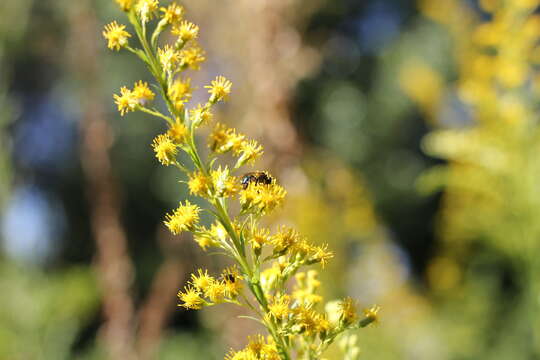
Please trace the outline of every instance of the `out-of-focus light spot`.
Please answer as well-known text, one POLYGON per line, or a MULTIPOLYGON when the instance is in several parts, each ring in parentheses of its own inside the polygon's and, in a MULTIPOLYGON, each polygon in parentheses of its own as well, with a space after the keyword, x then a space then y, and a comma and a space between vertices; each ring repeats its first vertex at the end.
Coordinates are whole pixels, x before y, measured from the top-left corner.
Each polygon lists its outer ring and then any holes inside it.
POLYGON ((14 139, 14 152, 16 159, 26 166, 50 170, 54 170, 60 166, 67 164, 70 158, 74 152, 72 150, 75 145, 75 134, 76 136, 75 124, 69 121, 59 105, 49 97, 41 99, 30 99, 27 101, 33 105, 26 107, 21 120, 15 128, 14 139))
POLYGON ((323 94, 320 100, 320 114, 323 122, 321 133, 323 137, 323 141, 335 150, 341 152, 344 157, 351 158, 356 157, 360 154, 364 153, 363 149, 368 146, 366 137, 361 128, 362 123, 365 119, 367 111, 365 97, 357 88, 346 82, 338 83, 329 84, 323 94))
POLYGON ((51 258, 57 250, 57 242, 65 227, 65 215, 60 205, 37 188, 30 186, 22 186, 15 190, 7 207, 4 215, 1 219, 1 229, 3 241, 2 246, 7 255, 15 259, 30 263, 42 264, 51 258))
POLYGON ((360 41, 361 50, 365 52, 375 53, 379 51, 393 39, 399 32, 399 28, 401 20, 399 10, 395 6, 383 1, 377 1, 370 4, 364 16, 357 20, 357 31, 360 41))

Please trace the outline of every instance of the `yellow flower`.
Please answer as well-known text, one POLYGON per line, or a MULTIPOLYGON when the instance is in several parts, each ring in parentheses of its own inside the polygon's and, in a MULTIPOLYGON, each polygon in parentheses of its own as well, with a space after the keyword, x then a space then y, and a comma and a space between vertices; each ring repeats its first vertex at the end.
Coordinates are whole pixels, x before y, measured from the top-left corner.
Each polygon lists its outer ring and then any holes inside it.
POLYGON ((180 52, 181 66, 184 67, 188 67, 194 70, 200 70, 200 64, 206 60, 204 50, 196 44, 193 44, 190 48, 184 49, 180 52))
POLYGON ((229 169, 226 167, 222 169, 221 166, 217 169, 211 171, 212 183, 217 197, 227 197, 232 196, 236 193, 238 189, 238 185, 235 177, 230 176, 229 169))
POLYGON ((160 163, 166 166, 176 162, 176 156, 178 152, 178 146, 176 145, 168 134, 161 134, 156 137, 153 141, 152 146, 156 154, 156 158, 158 159, 160 163))
POLYGON ((159 4, 158 0, 139 0, 137 4, 137 9, 136 9, 140 17, 142 22, 145 23, 152 19, 153 18, 156 11, 158 10, 159 4))
POLYGON ((180 203, 180 206, 174 210, 172 214, 167 214, 164 223, 173 234, 176 235, 180 234, 183 231, 188 231, 193 230, 199 219, 199 215, 200 209, 196 204, 192 204, 186 199, 185 204, 180 203))
POLYGON ((224 125, 220 123, 217 123, 209 137, 209 145, 212 151, 219 153, 223 153, 227 152, 231 150, 235 151, 240 148, 245 136, 241 134, 237 134, 235 130, 231 128, 228 128, 224 125))
POLYGON ((196 124, 196 126, 207 123, 207 122, 211 121, 213 115, 208 107, 198 104, 197 107, 190 110, 190 117, 192 122, 196 124))
POLYGON ((152 101, 154 99, 155 95, 149 88, 147 83, 142 81, 138 81, 140 82, 136 83, 132 92, 133 97, 137 100, 139 104, 143 106, 148 102, 152 101))
POLYGON ((189 78, 184 80, 178 79, 169 87, 168 91, 168 95, 170 99, 173 103, 176 109, 178 110, 182 109, 184 105, 191 97, 191 81, 189 78))
POLYGON ((120 90, 121 95, 114 94, 115 103, 118 109, 122 116, 131 111, 135 110, 138 104, 137 100, 133 94, 133 92, 126 87, 122 87, 120 90))
POLYGON ((294 324, 292 328, 295 332, 308 335, 312 335, 316 333, 320 330, 320 323, 322 315, 313 310, 309 306, 301 305, 293 308, 294 320, 294 324))
POLYGON ((191 274, 191 284, 197 289, 204 292, 215 280, 212 276, 208 275, 208 274, 207 270, 202 271, 202 269, 198 269, 198 276, 194 274, 191 274))
POLYGON ((257 160, 263 153, 263 148, 254 140, 249 141, 243 141, 240 146, 237 152, 242 155, 238 159, 235 167, 237 168, 246 164, 251 164, 257 160))
POLYGON ((180 56, 179 52, 169 45, 166 45, 162 48, 158 48, 158 57, 161 64, 165 71, 169 72, 173 71, 180 60, 180 56))
POLYGON ((277 281, 281 277, 282 271, 279 262, 274 262, 270 268, 268 268, 261 272, 261 284, 265 292, 270 292, 272 288, 273 288, 277 281))
POLYGON ((178 296, 180 300, 185 303, 178 306, 184 306, 186 309, 201 309, 205 301, 200 297, 200 292, 192 287, 185 287, 184 292, 180 291, 178 292, 178 296))
POLYGON ((189 176, 188 186, 191 194, 199 196, 204 197, 209 195, 210 189, 212 184, 209 178, 201 172, 199 171, 191 174, 189 176))
POLYGON ((269 230, 268 229, 260 228, 253 229, 249 242, 250 241, 251 245, 255 252, 260 252, 262 246, 270 242, 269 230))
POLYGON ((126 12, 130 10, 133 4, 134 0, 115 0, 122 10, 126 12))
POLYGON ((267 306, 270 312, 276 319, 281 320, 285 319, 289 315, 290 309, 289 310, 290 301, 290 297, 287 295, 281 295, 273 298, 272 302, 267 306))
POLYGON ((167 131, 167 135, 172 139, 173 139, 175 143, 180 144, 184 144, 189 134, 189 132, 186 126, 177 118, 174 123, 175 124, 169 125, 169 130, 167 131))
POLYGON ((226 100, 227 96, 229 95, 231 91, 232 83, 223 76, 219 76, 215 78, 217 79, 211 81, 211 85, 204 86, 209 89, 208 91, 211 95, 210 100, 211 104, 221 100, 226 100))
POLYGON ((218 303, 223 302, 227 290, 225 286, 222 282, 215 281, 210 284, 206 288, 204 292, 204 295, 214 303, 218 303))
POLYGON ((178 26, 173 26, 172 33, 178 36, 179 43, 183 44, 191 40, 196 39, 198 35, 199 27, 191 22, 186 21, 182 21, 178 26))
POLYGON ((242 290, 243 285, 242 281, 243 277, 239 275, 238 270, 234 267, 229 267, 223 271, 222 276, 222 281, 225 287, 225 292, 228 297, 234 298, 239 295, 241 288, 242 290))
POLYGON ((162 17, 167 23, 171 24, 175 24, 181 21, 181 20, 184 15, 184 8, 176 3, 172 3, 166 8, 160 8, 160 11, 164 13, 162 17))
POLYGON ((245 359, 250 359, 279 360, 280 358, 276 347, 274 343, 269 341, 268 344, 262 335, 258 335, 255 337, 249 337, 249 343, 243 351, 247 353, 245 359))
POLYGON ((242 210, 245 212, 253 212, 262 215, 269 213, 282 204, 286 195, 286 191, 281 186, 274 183, 270 184, 262 184, 250 183, 247 187, 240 192, 240 202, 242 206, 242 210))
POLYGON ((293 228, 283 226, 278 232, 271 237, 271 242, 274 247, 274 252, 277 253, 282 252, 286 250, 290 247, 297 243, 301 240, 301 235, 293 228))
POLYGON ((122 48, 128 45, 128 38, 132 36, 125 30, 126 26, 124 25, 119 25, 115 20, 113 22, 105 26, 105 29, 102 34, 108 41, 108 47, 109 49, 118 51, 122 48))
POLYGON ((310 263, 318 263, 320 262, 322 267, 324 268, 328 261, 329 260, 334 257, 334 254, 330 251, 328 251, 328 246, 326 243, 325 245, 313 248, 315 252, 312 256, 310 260, 310 263))
POLYGON ((208 234, 196 234, 198 235, 194 235, 194 241, 205 251, 206 251, 208 247, 215 247, 219 246, 219 244, 213 237, 208 234))
POLYGON ((380 310, 380 306, 374 304, 371 308, 363 310, 365 317, 362 321, 361 319, 360 326, 364 327, 372 323, 378 323, 379 319, 378 313, 380 310))
POLYGON ((348 297, 339 303, 339 308, 340 320, 347 326, 355 322, 358 317, 355 303, 353 299, 348 297))

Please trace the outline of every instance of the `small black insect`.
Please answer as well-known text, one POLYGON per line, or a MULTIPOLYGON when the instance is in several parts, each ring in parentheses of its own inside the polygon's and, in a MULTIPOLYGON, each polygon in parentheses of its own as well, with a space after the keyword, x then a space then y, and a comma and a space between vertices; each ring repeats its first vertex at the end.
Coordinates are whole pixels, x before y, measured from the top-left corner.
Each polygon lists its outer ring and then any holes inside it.
POLYGON ((272 184, 274 179, 266 172, 264 171, 254 171, 256 172, 251 172, 247 173, 242 177, 241 182, 243 189, 245 189, 250 185, 248 184, 253 183, 256 185, 262 184, 266 185, 270 185, 272 184))
POLYGON ((236 278, 234 274, 228 273, 224 275, 224 279, 226 282, 233 283, 236 281, 236 278))

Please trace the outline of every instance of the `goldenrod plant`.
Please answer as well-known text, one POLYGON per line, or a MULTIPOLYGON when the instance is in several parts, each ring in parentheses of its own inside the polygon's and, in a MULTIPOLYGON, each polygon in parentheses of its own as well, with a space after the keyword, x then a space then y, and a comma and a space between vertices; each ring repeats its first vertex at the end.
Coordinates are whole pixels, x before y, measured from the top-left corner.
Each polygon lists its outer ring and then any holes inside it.
MULTIPOLYGON (((269 336, 257 335, 249 338, 247 346, 241 350, 231 350, 225 360, 254 359, 320 359, 327 348, 346 330, 362 328, 377 321, 379 308, 376 304, 359 315, 355 300, 349 298, 324 304, 317 290, 320 285, 316 270, 307 268, 318 264, 323 267, 333 256, 327 245, 315 246, 291 226, 281 226, 273 231, 261 225, 261 218, 279 208, 285 199, 286 191, 268 171, 255 171, 251 168, 263 153, 263 147, 231 127, 220 123, 212 124, 214 105, 227 100, 233 84, 223 76, 218 76, 207 86, 209 97, 205 104, 191 104, 193 86, 189 77, 184 74, 188 70, 198 70, 206 55, 197 42, 199 27, 184 19, 185 9, 175 2, 161 8, 158 0, 115 0, 133 25, 133 33, 115 21, 105 26, 103 33, 111 50, 128 50, 144 62, 155 81, 154 86, 140 80, 132 88, 122 87, 114 99, 121 116, 133 111, 141 111, 164 121, 168 130, 154 139, 152 146, 159 163, 178 169, 191 194, 201 199, 206 206, 201 207, 187 199, 165 216, 164 223, 173 234, 191 232, 195 242, 204 250, 214 250, 232 259, 234 264, 216 275, 202 269, 191 275, 191 281, 177 294, 183 308, 196 310, 222 303, 232 303, 249 309, 252 313, 249 317, 261 323, 268 330, 269 336), (205 126, 212 126, 205 151, 199 141, 199 130, 205 126), (165 112, 154 106, 156 88, 166 107, 165 112), (200 220, 201 214, 208 214, 212 219, 211 226, 204 226, 200 220), (173 42, 162 45, 161 37, 164 33, 173 42)), ((346 359, 356 358, 358 351, 354 342, 347 341, 346 359)))
MULTIPOLYGON (((419 182, 424 189, 438 187, 444 189, 439 230, 448 251, 430 266, 429 276, 438 287, 451 289, 459 284, 462 276, 458 265, 463 262, 463 256, 473 252, 468 244, 483 244, 484 258, 491 252, 510 264, 520 294, 509 307, 509 314, 502 329, 497 330, 497 339, 485 337, 484 341, 491 348, 494 342, 502 349, 502 344, 515 338, 522 355, 512 348, 510 358, 538 357, 540 353, 540 325, 538 318, 540 311, 540 264, 538 257, 540 230, 537 219, 540 212, 540 198, 538 190, 540 137, 540 129, 538 125, 539 61, 540 17, 537 13, 540 0, 480 0, 480 11, 472 10, 467 2, 455 0, 444 2, 444 8, 437 2, 426 0, 419 3, 425 15, 446 27, 452 37, 456 64, 456 81, 444 91, 440 74, 430 69, 429 65, 416 63, 416 71, 404 71, 417 77, 404 76, 404 88, 432 118, 432 123, 438 127, 425 138, 423 146, 427 152, 448 162, 431 170, 419 182), (459 100, 461 108, 452 116, 443 100, 452 96, 459 100), (417 94, 425 94, 429 89, 430 99, 423 99, 417 94), (422 85, 420 90, 413 82, 422 85), (458 14, 455 18, 448 14, 458 14)), ((480 338, 475 343, 483 343, 480 338)))

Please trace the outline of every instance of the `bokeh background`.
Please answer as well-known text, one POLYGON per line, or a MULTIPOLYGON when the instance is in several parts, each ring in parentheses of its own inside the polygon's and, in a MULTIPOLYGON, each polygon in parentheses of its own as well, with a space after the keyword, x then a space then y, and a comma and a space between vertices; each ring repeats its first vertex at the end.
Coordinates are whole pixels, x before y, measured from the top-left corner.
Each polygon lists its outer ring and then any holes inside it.
MULTIPOLYGON (((537 0, 240 0, 229 1, 185 0, 188 17, 201 27, 201 41, 209 60, 193 80, 200 84, 221 73, 235 83, 230 101, 219 108, 218 118, 265 144, 265 156, 261 167, 270 169, 290 193, 286 206, 273 221, 292 223, 315 242, 329 242, 336 256, 321 277, 326 298, 352 296, 364 305, 381 304, 381 323, 358 334, 363 359, 540 359, 540 132, 537 113, 540 93, 540 20, 537 0)), ((221 359, 228 348, 239 348, 257 328, 230 304, 192 313, 176 307, 176 292, 197 267, 220 268, 222 259, 202 253, 188 236, 173 237, 164 230, 163 215, 188 195, 171 170, 158 165, 149 146, 153 137, 163 130, 157 121, 137 112, 121 118, 114 108, 112 93, 138 79, 149 80, 143 65, 127 53, 109 53, 100 32, 104 24, 123 17, 113 0, 2 0, 0 8, 0 359, 221 359)), ((341 359, 338 349, 331 349, 327 359, 341 359)))

